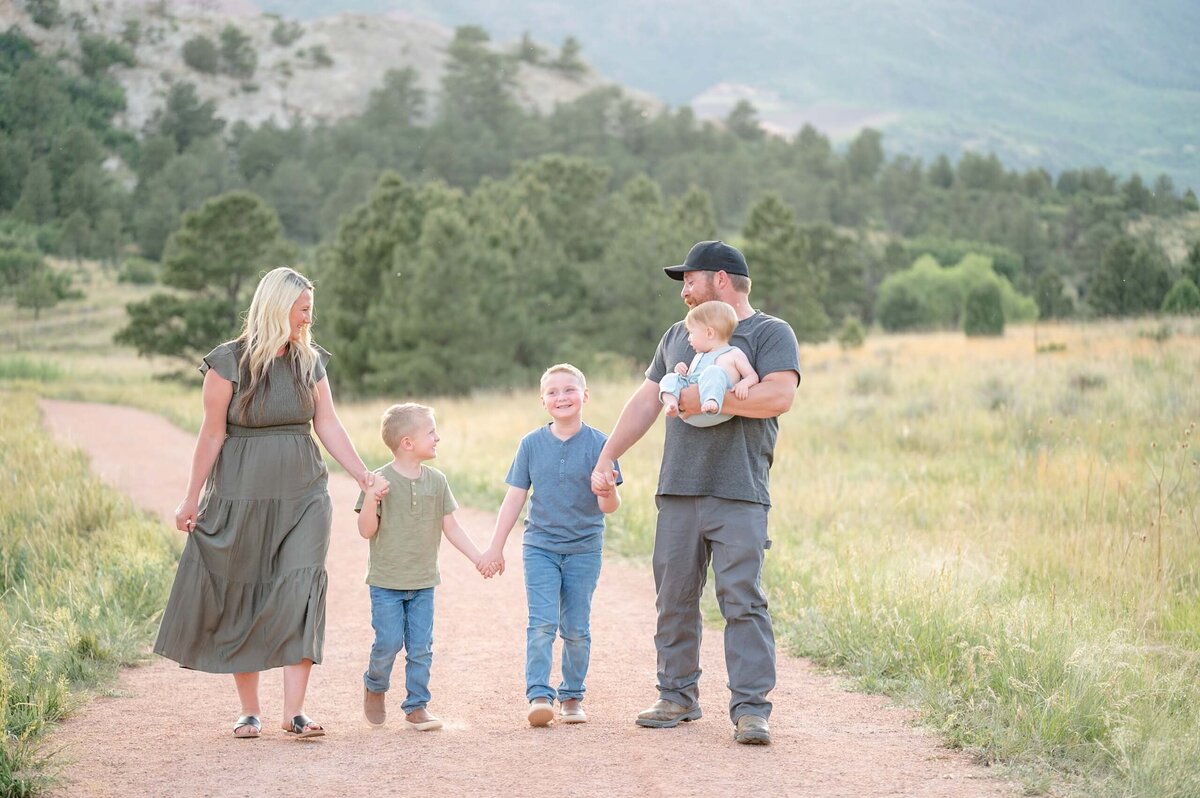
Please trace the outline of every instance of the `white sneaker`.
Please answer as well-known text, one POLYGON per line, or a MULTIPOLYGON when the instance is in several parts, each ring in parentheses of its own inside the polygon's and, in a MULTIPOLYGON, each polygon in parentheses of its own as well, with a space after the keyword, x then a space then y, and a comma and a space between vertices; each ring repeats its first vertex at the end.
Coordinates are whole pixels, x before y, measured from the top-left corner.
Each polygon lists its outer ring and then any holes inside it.
POLYGON ((555 713, 552 704, 546 699, 536 699, 530 702, 527 717, 528 721, 532 727, 544 727, 549 725, 553 721, 555 713))

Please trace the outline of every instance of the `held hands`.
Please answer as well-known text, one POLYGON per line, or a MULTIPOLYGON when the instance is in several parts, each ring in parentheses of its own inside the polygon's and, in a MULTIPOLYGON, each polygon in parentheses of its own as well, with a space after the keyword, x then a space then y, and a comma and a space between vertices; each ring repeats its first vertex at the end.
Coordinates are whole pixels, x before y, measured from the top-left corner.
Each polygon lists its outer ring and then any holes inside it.
POLYGON ((189 498, 185 498, 178 506, 175 513, 175 525, 177 530, 186 534, 192 532, 195 527, 198 513, 198 502, 189 498))
POLYGON ((476 568, 484 578, 490 578, 504 573, 505 563, 502 551, 490 546, 481 556, 476 568))
POLYGON ((385 494, 386 496, 390 489, 390 485, 386 478, 371 471, 368 471, 358 479, 359 488, 371 502, 378 503, 385 494))
POLYGON ((612 461, 605 463, 598 463, 591 475, 591 490, 598 497, 608 497, 615 490, 618 473, 612 466, 612 461))

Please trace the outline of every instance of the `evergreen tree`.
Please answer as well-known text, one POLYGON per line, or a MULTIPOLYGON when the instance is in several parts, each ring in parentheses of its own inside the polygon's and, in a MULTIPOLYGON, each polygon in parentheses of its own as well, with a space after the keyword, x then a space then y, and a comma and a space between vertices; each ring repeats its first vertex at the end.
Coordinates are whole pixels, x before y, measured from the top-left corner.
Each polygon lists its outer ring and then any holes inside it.
POLYGON ((257 54, 254 49, 250 38, 235 25, 229 24, 224 27, 220 34, 220 52, 222 64, 225 72, 236 78, 247 79, 253 76, 257 66, 257 54))
POLYGON ((846 155, 846 163, 851 179, 857 182, 868 182, 874 179, 886 159, 882 147, 882 135, 876 130, 865 127, 851 143, 846 155))
POLYGON ((549 65, 553 68, 570 76, 577 76, 583 74, 586 70, 586 66, 580 57, 581 45, 574 36, 567 36, 564 40, 557 58, 549 65))
POLYGON ((26 175, 23 185, 20 199, 14 209, 14 215, 19 219, 34 224, 44 224, 53 220, 58 215, 55 201, 52 174, 49 166, 44 159, 33 162, 26 175))
POLYGON ((1166 261, 1160 252, 1127 236, 1120 236, 1105 249, 1100 268, 1090 281, 1088 301, 1092 308, 1101 315, 1126 316, 1158 311, 1170 286, 1166 261))
POLYGON ((135 346, 141 355, 162 354, 193 362, 218 342, 235 336, 240 326, 239 313, 248 300, 249 288, 261 273, 287 262, 295 252, 283 241, 281 225, 274 211, 255 195, 240 190, 211 199, 198 210, 185 215, 182 226, 168 240, 163 262, 162 284, 188 294, 156 294, 144 302, 129 304, 130 323, 116 335, 117 342, 135 346))
POLYGON ((216 117, 216 106, 212 100, 201 102, 193 84, 184 82, 173 85, 169 91, 164 106, 156 112, 150 123, 150 130, 171 138, 175 141, 177 151, 182 152, 193 142, 220 132, 225 124, 224 120, 216 117))
POLYGON ((819 299, 827 284, 829 276, 819 271, 813 260, 807 239, 802 235, 790 210, 776 194, 767 194, 754 205, 743 233, 745 254, 753 281, 755 305, 788 321, 801 341, 819 342, 827 339, 830 329, 830 321, 819 299))
POLYGON ((515 48, 514 54, 518 60, 533 65, 540 65, 544 61, 546 54, 546 49, 535 42, 527 29, 522 34, 521 38, 515 48))
POLYGON ((736 137, 748 142, 760 141, 766 135, 759 122, 756 108, 748 101, 743 99, 738 101, 725 120, 726 127, 736 137))

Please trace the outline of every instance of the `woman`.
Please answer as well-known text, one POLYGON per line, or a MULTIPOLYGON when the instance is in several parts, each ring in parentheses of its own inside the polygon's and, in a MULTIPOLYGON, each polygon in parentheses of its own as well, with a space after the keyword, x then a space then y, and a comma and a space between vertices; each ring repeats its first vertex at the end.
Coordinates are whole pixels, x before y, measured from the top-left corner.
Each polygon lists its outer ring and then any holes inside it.
POLYGON ((310 341, 314 285, 291 268, 281 267, 266 274, 257 286, 241 336, 210 351, 202 363, 204 418, 193 456, 187 494, 176 510, 176 527, 189 535, 153 650, 189 669, 233 674, 243 713, 234 726, 234 737, 252 739, 260 734, 259 671, 284 667, 284 730, 302 738, 324 736, 325 729, 302 712, 311 666, 322 657, 327 579, 325 561, 331 529, 331 503, 327 488, 327 470, 310 432, 310 426, 333 457, 366 489, 381 479, 364 465, 337 416, 324 367, 330 354, 310 341))

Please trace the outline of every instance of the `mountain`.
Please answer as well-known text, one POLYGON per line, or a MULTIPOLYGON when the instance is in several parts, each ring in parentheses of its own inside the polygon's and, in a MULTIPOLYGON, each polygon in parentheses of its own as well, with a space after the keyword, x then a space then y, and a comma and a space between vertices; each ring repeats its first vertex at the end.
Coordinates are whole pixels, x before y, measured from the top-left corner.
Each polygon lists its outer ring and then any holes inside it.
POLYGON ((1106 0, 1082 4, 1061 0, 769 0, 665 0, 649 3, 638 0, 507 0, 257 0, 262 9, 307 18, 348 10, 371 14, 400 11, 448 25, 480 24, 498 41, 512 41, 528 30, 538 41, 559 43, 570 34, 582 43, 583 57, 604 74, 675 104, 691 104, 701 115, 723 116, 739 98, 752 100, 766 125, 792 133, 806 121, 841 139, 867 124, 884 131, 888 149, 926 158, 969 150, 995 153, 1011 166, 1060 169, 1101 165, 1122 174, 1141 173, 1149 182, 1161 172, 1173 176, 1179 188, 1200 186, 1200 4, 1193 0, 1164 0, 1151 4, 1106 0))
MULTIPOLYGON (((110 70, 125 89, 126 109, 115 121, 118 126, 139 132, 161 107, 171 85, 181 82, 193 83, 201 100, 214 100, 218 115, 232 124, 241 121, 256 126, 270 120, 285 126, 295 119, 308 123, 326 122, 363 113, 371 91, 382 85, 386 71, 410 67, 418 71, 418 83, 435 103, 454 30, 436 21, 398 12, 374 15, 345 12, 308 20, 288 20, 264 12, 246 0, 57 0, 58 22, 47 27, 32 22, 29 1, 0 0, 0 31, 16 25, 45 52, 67 51, 78 54, 85 34, 129 42, 136 62, 133 66, 116 65, 110 70), (199 35, 219 44, 222 31, 231 24, 245 36, 257 62, 252 75, 237 77, 222 72, 205 73, 188 66, 182 55, 184 44, 199 35)), ((578 76, 521 62, 517 75, 516 98, 526 107, 545 111, 613 81, 586 67, 578 76)), ((631 94, 651 112, 663 104, 644 93, 631 94)))

